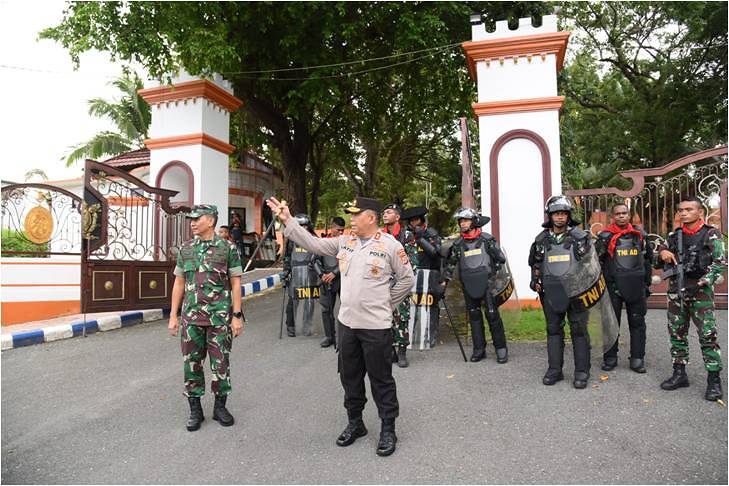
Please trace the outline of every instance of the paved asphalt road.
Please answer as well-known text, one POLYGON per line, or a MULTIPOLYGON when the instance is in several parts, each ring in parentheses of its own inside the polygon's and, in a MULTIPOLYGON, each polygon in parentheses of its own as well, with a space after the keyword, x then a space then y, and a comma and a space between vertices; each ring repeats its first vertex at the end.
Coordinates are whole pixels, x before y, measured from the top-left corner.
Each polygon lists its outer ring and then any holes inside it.
MULTIPOLYGON (((178 339, 168 337, 164 321, 96 335, 2 352, 2 483, 582 483, 727 483, 727 409, 704 400, 705 378, 693 329, 691 344, 694 360, 688 368, 692 386, 673 392, 660 391, 659 384, 670 372, 664 312, 649 311, 648 373, 640 376, 627 369, 627 353, 621 352, 620 367, 600 383, 599 356, 593 356, 593 377, 587 390, 574 390, 571 385, 572 356, 567 345, 565 381, 551 388, 540 384, 546 365, 545 343, 511 344, 509 364, 497 365, 491 348, 486 362, 464 364, 452 339, 428 352, 412 352, 410 369, 395 368, 401 407, 398 452, 386 459, 374 454, 379 426, 373 401, 369 402, 364 417, 371 434, 345 449, 333 443, 346 422, 334 350, 318 348, 319 336, 278 339, 279 293, 258 297, 246 306, 251 323, 235 342, 232 357, 233 394, 228 401, 237 425, 226 429, 211 420, 212 397, 203 399, 207 419, 198 433, 184 430, 187 408, 182 392, 182 368, 178 339)), ((726 343, 727 312, 721 312, 721 340, 726 343)))

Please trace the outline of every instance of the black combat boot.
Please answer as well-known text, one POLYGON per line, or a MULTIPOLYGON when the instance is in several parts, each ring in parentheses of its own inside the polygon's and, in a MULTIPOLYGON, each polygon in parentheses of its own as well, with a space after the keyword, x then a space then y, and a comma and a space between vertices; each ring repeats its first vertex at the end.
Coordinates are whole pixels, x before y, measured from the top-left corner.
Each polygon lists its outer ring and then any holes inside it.
POLYGON ((190 415, 188 419, 186 427, 188 431, 195 431, 200 428, 201 424, 204 420, 204 415, 202 410, 200 397, 188 397, 188 401, 190 408, 190 415))
POLYGON ((663 382, 660 385, 663 390, 675 390, 682 387, 689 387, 689 382, 688 377, 685 371, 685 364, 673 364, 674 371, 672 376, 663 382))
POLYGON ((543 384, 550 386, 555 384, 559 381, 563 380, 562 365, 563 367, 563 351, 564 345, 562 336, 557 335, 547 336, 548 365, 549 366, 547 371, 543 378, 543 384))
POLYGON ((287 326, 287 336, 290 337, 295 337, 296 335, 295 331, 295 327, 291 327, 287 326))
POLYGON ((631 356, 630 361, 630 369, 636 372, 637 373, 646 373, 645 363, 643 358, 632 358, 631 356))
POLYGON ((500 349, 496 349, 497 361, 497 363, 503 364, 508 362, 508 349, 506 348, 498 348, 500 349))
POLYGON ((618 359, 617 356, 605 356, 602 364, 601 369, 605 371, 611 371, 615 368, 616 368, 618 363, 618 359))
POLYGON ((573 385, 576 389, 582 389, 586 388, 589 380, 590 360, 590 345, 588 337, 584 336, 572 336, 575 369, 573 385))
POLYGON ((334 344, 334 339, 328 336, 326 336, 321 340, 320 345, 320 347, 325 348, 326 348, 334 344))
POLYGON ((395 432, 395 418, 389 418, 387 419, 382 419, 381 431, 376 452, 377 455, 382 456, 388 456, 395 452, 397 439, 395 432))
POLYGON ((348 423, 345 429, 338 437, 336 441, 336 445, 343 447, 349 446, 359 438, 367 435, 368 432, 362 420, 361 414, 356 416, 350 416, 348 423))
POLYGON ((213 419, 219 422, 223 426, 232 426, 234 423, 234 418, 229 412, 226 407, 227 396, 216 396, 215 401, 213 415, 213 419))
POLYGON ((481 350, 474 349, 470 358, 471 363, 472 362, 478 362, 486 358, 486 354, 485 349, 479 349, 481 350))
POLYGON ((400 368, 407 368, 409 365, 408 358, 407 360, 406 352, 407 348, 404 346, 398 346, 397 353, 397 363, 400 368))
POLYGON ((705 399, 711 401, 716 401, 723 398, 720 375, 718 371, 709 371, 707 379, 707 387, 705 395, 705 399))

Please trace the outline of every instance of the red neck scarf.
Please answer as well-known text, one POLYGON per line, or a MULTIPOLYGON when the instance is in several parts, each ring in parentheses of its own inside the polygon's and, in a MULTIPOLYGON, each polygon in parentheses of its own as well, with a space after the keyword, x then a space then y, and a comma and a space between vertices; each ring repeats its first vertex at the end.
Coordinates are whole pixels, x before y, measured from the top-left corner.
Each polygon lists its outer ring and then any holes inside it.
POLYGON ((395 223, 394 227, 393 228, 393 232, 391 233, 390 232, 387 225, 386 224, 382 230, 382 231, 386 233, 390 234, 396 238, 399 236, 401 230, 401 226, 399 223, 395 223))
POLYGON ((629 223, 625 229, 622 229, 614 223, 613 223, 604 230, 614 234, 613 235, 608 246, 608 252, 611 257, 614 255, 615 249, 618 239, 627 234, 634 234, 638 236, 643 241, 643 236, 641 232, 637 230, 629 223))
POLYGON ((705 224, 705 220, 701 219, 696 223, 696 225, 693 229, 689 229, 685 224, 681 226, 683 233, 690 236, 695 234, 702 229, 705 224))
POLYGON ((481 231, 480 227, 470 231, 462 234, 463 238, 467 240, 472 240, 477 238, 481 235, 481 231))

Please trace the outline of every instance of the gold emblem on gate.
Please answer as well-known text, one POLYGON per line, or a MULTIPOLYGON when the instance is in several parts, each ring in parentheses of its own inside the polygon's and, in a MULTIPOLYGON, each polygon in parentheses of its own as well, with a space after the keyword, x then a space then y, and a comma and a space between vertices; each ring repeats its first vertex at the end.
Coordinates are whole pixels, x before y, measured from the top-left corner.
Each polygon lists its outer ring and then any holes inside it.
POLYGON ((29 211, 24 221, 24 231, 28 239, 34 243, 39 244, 47 243, 51 238, 53 227, 53 221, 52 216, 49 210, 40 206, 36 206, 29 211))
POLYGON ((109 280, 105 282, 104 287, 107 291, 111 291, 113 289, 113 285, 114 286, 112 281, 109 280))
POLYGON ((156 289, 158 285, 156 280, 151 280, 149 283, 149 288, 152 289, 156 289))

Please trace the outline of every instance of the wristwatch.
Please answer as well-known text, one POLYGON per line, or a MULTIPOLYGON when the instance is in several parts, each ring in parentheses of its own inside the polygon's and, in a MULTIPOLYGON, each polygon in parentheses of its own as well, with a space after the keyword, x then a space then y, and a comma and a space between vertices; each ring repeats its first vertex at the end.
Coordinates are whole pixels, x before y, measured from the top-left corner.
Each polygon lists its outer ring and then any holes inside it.
POLYGON ((235 318, 242 318, 243 316, 242 310, 237 312, 233 312, 232 315, 235 318))

